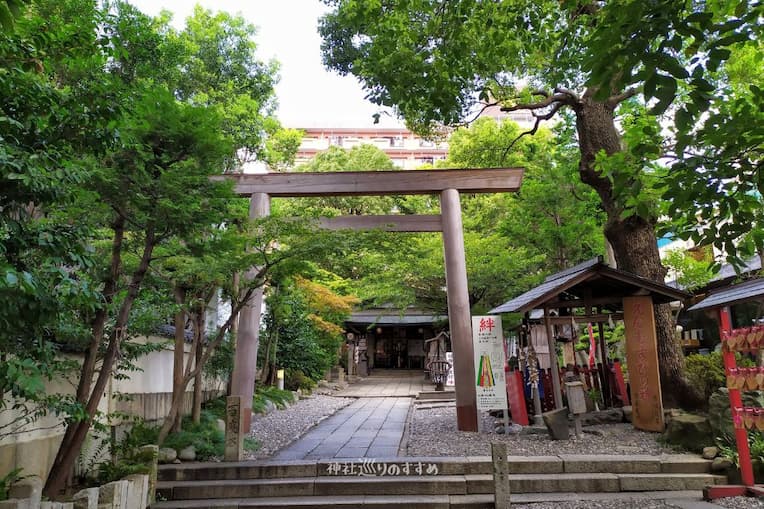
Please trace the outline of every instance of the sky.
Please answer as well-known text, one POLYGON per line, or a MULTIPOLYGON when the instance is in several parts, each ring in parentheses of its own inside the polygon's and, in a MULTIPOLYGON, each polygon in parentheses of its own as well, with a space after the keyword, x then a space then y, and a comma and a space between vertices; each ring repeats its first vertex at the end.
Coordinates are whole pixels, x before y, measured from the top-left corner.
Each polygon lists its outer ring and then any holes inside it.
MULTIPOLYGON (((213 11, 224 11, 234 14, 240 14, 259 29, 255 41, 258 47, 258 56, 262 60, 276 59, 280 64, 280 81, 276 87, 279 106, 277 116, 285 127, 374 127, 373 115, 380 109, 364 99, 363 89, 356 79, 350 76, 342 77, 325 69, 321 61, 320 48, 321 39, 317 31, 318 19, 328 8, 319 0, 128 0, 146 14, 155 15, 164 9, 174 13, 173 24, 180 29, 184 24, 184 20, 192 13, 194 5, 198 4, 213 11)), ((381 115, 379 127, 394 127, 403 126, 401 122, 388 115, 381 115)))

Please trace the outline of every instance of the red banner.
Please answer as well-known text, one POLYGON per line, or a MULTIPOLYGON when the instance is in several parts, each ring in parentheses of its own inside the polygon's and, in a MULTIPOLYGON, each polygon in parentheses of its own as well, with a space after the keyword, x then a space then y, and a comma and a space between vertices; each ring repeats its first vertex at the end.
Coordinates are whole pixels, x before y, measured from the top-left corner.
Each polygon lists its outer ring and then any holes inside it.
POLYGON ((596 343, 595 338, 593 332, 592 324, 590 322, 588 325, 588 330, 590 342, 589 355, 589 364, 590 368, 594 368, 596 361, 596 343))

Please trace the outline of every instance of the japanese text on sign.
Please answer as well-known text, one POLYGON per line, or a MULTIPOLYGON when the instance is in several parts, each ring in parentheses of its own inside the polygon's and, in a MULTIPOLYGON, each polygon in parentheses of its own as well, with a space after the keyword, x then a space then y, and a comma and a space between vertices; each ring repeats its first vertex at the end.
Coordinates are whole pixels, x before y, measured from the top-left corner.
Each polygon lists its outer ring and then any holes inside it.
POLYGON ((502 329, 501 318, 497 316, 474 316, 472 320, 473 342, 477 406, 478 410, 507 409, 507 402, 505 376, 505 356, 502 329))
POLYGON ((329 463, 326 468, 326 474, 332 476, 398 476, 421 475, 437 475, 439 471, 438 465, 434 463, 412 462, 391 463, 383 462, 378 463, 376 459, 359 459, 359 463, 350 461, 329 463))

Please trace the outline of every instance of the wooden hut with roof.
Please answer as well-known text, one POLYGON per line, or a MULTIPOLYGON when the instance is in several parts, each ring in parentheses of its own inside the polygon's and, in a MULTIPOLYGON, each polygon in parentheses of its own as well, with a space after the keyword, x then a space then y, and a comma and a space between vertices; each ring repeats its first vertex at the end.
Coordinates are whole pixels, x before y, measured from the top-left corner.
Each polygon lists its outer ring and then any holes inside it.
POLYGON ((599 331, 599 350, 603 367, 608 363, 603 324, 618 320, 625 321, 626 339, 626 356, 629 363, 632 394, 633 421, 636 428, 662 432, 664 426, 653 305, 689 299, 690 294, 682 290, 652 281, 632 273, 611 267, 598 257, 547 277, 542 284, 515 298, 491 310, 491 314, 510 313, 522 313, 528 316, 533 309, 542 309, 544 326, 547 332, 555 407, 559 409, 563 406, 560 380, 553 329, 553 325, 582 324, 587 323, 596 324, 599 331))

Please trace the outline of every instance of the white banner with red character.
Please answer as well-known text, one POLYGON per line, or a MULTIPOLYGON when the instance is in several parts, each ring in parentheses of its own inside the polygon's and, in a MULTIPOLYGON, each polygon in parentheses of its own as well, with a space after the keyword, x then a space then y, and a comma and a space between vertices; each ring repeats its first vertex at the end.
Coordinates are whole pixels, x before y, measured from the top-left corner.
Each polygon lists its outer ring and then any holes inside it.
POLYGON ((472 323, 476 393, 478 410, 507 409, 507 403, 505 375, 504 367, 505 359, 501 319, 499 316, 473 316, 472 323))

